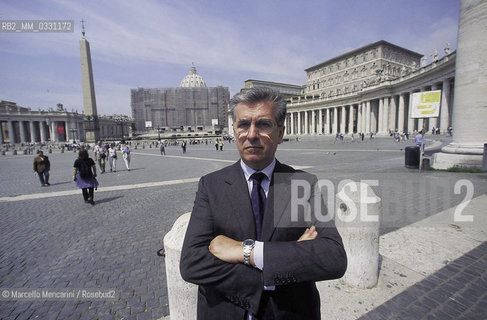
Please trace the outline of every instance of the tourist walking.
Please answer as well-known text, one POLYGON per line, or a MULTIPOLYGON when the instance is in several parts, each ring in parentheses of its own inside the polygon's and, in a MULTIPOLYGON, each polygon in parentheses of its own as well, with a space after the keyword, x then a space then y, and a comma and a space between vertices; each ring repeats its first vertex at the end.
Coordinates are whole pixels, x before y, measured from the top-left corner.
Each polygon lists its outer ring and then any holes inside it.
POLYGON ((43 155, 43 151, 39 149, 38 154, 34 159, 33 164, 33 169, 35 173, 37 173, 38 176, 42 187, 49 186, 49 180, 50 162, 47 156, 43 155))
POLYGON ((73 167, 74 167, 73 174, 73 179, 76 183, 77 187, 82 189, 82 193, 85 203, 89 203, 94 206, 94 191, 98 186, 98 182, 96 178, 96 165, 93 159, 89 157, 88 151, 85 149, 81 149, 78 154, 78 159, 75 160, 73 167))
POLYGON ((165 148, 165 142, 161 141, 160 144, 160 154, 162 155, 166 155, 165 148))
POLYGON ((114 143, 112 143, 109 148, 108 151, 109 156, 108 157, 110 168, 110 172, 116 172, 116 167, 117 155, 116 148, 114 143))
POLYGON ((130 170, 130 165, 131 155, 131 151, 128 144, 127 143, 123 149, 122 147, 122 156, 126 167, 129 172, 130 170))
POLYGON ((183 153, 184 155, 186 152, 187 143, 186 141, 182 141, 181 145, 183 153))
POLYGON ((103 146, 101 141, 100 140, 96 146, 95 146, 93 152, 94 150, 95 161, 97 161, 100 168, 100 172, 102 175, 105 171, 106 161, 107 154, 106 156, 107 151, 106 147, 104 145, 103 146))

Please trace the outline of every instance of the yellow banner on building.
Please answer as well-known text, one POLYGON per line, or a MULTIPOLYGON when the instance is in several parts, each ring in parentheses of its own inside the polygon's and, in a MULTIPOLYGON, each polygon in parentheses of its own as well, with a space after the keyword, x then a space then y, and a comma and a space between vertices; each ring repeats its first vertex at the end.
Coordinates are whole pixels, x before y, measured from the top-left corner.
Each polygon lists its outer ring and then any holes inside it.
POLYGON ((433 91, 429 91, 413 93, 412 98, 411 110, 410 115, 411 118, 426 118, 439 117, 440 104, 441 100, 441 90, 437 90, 433 91))

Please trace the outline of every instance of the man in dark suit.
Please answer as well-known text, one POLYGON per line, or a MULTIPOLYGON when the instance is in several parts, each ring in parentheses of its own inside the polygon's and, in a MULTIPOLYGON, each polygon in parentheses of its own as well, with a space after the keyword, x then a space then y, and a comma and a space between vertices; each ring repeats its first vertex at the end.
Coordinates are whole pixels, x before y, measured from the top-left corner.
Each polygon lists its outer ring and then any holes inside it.
POLYGON ((183 279, 198 285, 198 319, 320 319, 320 298, 314 282, 342 277, 346 269, 346 256, 341 239, 324 206, 295 206, 304 199, 313 204, 315 199, 322 199, 320 193, 315 191, 316 177, 304 172, 300 172, 275 160, 275 153, 283 138, 286 109, 286 102, 279 94, 269 89, 253 88, 234 96, 230 102, 234 123, 233 127, 241 159, 236 163, 201 178, 195 200, 194 206, 182 249, 180 268, 183 279), (309 185, 308 191, 294 192, 291 186, 297 181, 309 185))

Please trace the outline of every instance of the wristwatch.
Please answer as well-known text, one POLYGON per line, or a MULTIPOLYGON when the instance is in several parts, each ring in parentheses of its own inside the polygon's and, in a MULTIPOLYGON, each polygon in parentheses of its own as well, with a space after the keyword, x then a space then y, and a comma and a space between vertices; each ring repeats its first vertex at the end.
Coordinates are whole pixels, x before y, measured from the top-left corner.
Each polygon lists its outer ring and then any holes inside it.
POLYGON ((255 241, 251 239, 247 239, 243 241, 243 248, 244 264, 249 265, 250 265, 250 258, 252 250, 253 249, 255 245, 255 241))

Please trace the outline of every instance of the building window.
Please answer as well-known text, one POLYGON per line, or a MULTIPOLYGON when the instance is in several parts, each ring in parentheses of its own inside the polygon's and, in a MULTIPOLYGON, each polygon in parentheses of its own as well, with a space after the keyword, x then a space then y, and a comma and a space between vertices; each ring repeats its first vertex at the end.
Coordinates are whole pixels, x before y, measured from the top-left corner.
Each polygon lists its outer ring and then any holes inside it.
POLYGON ((361 75, 362 77, 366 77, 367 73, 367 70, 365 66, 362 68, 361 75))
POLYGON ((352 75, 352 79, 357 79, 358 75, 358 73, 357 68, 354 68, 352 75))

